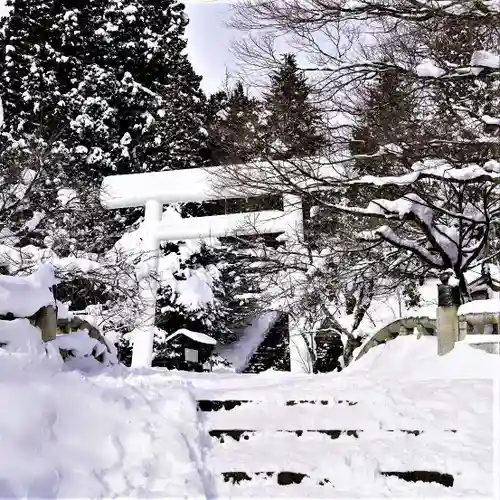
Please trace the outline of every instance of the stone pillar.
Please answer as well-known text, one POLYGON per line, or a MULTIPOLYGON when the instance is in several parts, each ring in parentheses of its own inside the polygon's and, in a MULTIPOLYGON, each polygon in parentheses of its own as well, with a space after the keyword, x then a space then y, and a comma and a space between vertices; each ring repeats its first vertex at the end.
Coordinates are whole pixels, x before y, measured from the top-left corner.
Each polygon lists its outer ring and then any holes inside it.
MULTIPOLYGON (((466 338, 468 331, 468 325, 467 321, 459 321, 458 341, 466 340, 464 339, 466 338)), ((484 324, 483 326, 483 331, 484 329, 484 324)))
POLYGON ((459 338, 458 308, 460 304, 460 296, 459 287, 448 284, 452 273, 444 272, 440 278, 442 282, 438 287, 438 301, 437 324, 438 350, 438 355, 442 356, 451 351, 454 347, 455 343, 459 338))
POLYGON ((135 368, 142 367, 150 367, 152 362, 157 292, 158 287, 157 276, 160 244, 155 231, 158 222, 161 222, 163 209, 163 204, 155 200, 151 200, 146 203, 145 210, 145 216, 143 226, 143 236, 144 240, 142 262, 145 267, 139 278, 139 290, 142 312, 139 325, 134 333, 133 344, 132 361, 131 366, 135 368))
MULTIPOLYGON (((300 318, 293 318, 290 314, 289 319, 289 334, 290 366, 291 372, 302 373, 312 373, 313 369, 313 364, 308 345, 300 318)), ((295 195, 283 195, 283 207, 287 223, 286 238, 287 236, 287 247, 292 249, 302 243, 304 234, 303 225, 303 214, 302 201, 300 197, 295 195)), ((289 283, 291 295, 289 299, 292 304, 296 301, 293 295, 293 284, 289 283)), ((313 339, 309 340, 312 344, 313 339)), ((313 344, 310 348, 314 349, 313 344)))

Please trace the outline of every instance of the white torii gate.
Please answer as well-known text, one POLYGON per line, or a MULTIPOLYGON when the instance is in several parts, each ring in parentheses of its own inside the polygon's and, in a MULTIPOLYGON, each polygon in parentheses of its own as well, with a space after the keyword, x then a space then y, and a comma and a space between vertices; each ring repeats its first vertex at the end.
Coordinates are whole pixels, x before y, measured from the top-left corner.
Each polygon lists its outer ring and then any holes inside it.
MULTIPOLYGON (((220 187, 218 181, 226 170, 223 166, 151 173, 122 175, 105 177, 101 189, 101 202, 105 208, 115 209, 145 206, 145 216, 143 226, 145 238, 144 251, 150 255, 149 266, 149 273, 157 272, 160 246, 161 241, 174 241, 236 235, 246 235, 284 232, 288 244, 299 241, 303 234, 302 202, 300 197, 293 195, 283 195, 283 211, 273 210, 226 215, 184 219, 181 223, 172 224, 162 219, 163 204, 212 201, 217 200, 243 198, 271 193, 258 189, 220 187)), ((150 367, 152 360, 157 288, 157 284, 146 276, 140 280, 141 299, 145 305, 141 325, 134 337, 132 367, 150 367)), ((310 354, 305 340, 292 321, 290 327, 290 346, 291 372, 310 372, 312 367, 310 354)), ((256 179, 259 174, 255 169, 256 179)))

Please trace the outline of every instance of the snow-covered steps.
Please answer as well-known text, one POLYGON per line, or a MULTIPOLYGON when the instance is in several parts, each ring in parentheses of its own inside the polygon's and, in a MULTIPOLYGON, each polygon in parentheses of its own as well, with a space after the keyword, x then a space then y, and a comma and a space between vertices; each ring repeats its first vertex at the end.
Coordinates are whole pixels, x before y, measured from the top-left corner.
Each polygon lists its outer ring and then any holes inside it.
MULTIPOLYGON (((260 434, 259 430, 243 429, 213 429, 208 432, 210 436, 219 440, 219 442, 224 443, 229 437, 235 441, 248 440, 260 434)), ((360 434, 364 432, 363 430, 350 430, 316 429, 298 430, 277 430, 276 433, 292 433, 299 437, 309 434, 323 434, 334 440, 338 439, 342 436, 351 436, 358 438, 360 434)), ((398 432, 418 436, 427 431, 408 429, 387 429, 383 432, 398 432)), ((449 432, 456 433, 456 429, 451 429, 443 432, 449 432)))
MULTIPOLYGON (((198 407, 200 411, 206 412, 223 410, 227 410, 229 411, 237 407, 250 403, 255 404, 259 404, 259 401, 245 400, 211 400, 203 399, 198 401, 198 407)), ((284 402, 284 406, 295 406, 299 404, 309 404, 325 406, 329 405, 333 403, 340 404, 346 404, 350 406, 357 405, 356 401, 339 400, 334 402, 327 400, 288 400, 284 402)))
MULTIPOLYGON (((244 472, 228 472, 222 473, 225 482, 232 482, 232 484, 239 484, 243 481, 250 481, 254 478, 258 478, 262 477, 269 480, 274 481, 281 486, 286 486, 294 484, 301 484, 304 479, 310 477, 305 474, 284 471, 279 473, 269 472, 259 472, 255 473, 251 476, 244 472)), ((418 482, 440 484, 447 487, 452 487, 454 483, 454 478, 450 474, 446 474, 430 471, 409 471, 405 472, 393 471, 381 471, 380 474, 386 477, 397 477, 406 481, 415 483, 418 482)), ((316 486, 324 486, 331 485, 331 481, 327 478, 316 480, 316 486)))
POLYGON ((470 389, 471 382, 456 381, 453 387, 437 381, 426 383, 395 384, 390 388, 365 383, 363 389, 343 387, 323 387, 323 395, 316 386, 307 398, 305 388, 297 387, 297 397, 293 397, 292 390, 280 393, 274 385, 268 389, 228 391, 223 389, 213 390, 213 399, 206 398, 209 392, 202 390, 198 403, 201 421, 212 440, 207 458, 218 498, 277 498, 321 498, 417 495, 441 497, 467 492, 472 495, 482 488, 469 473, 471 464, 481 461, 486 433, 484 428, 474 430, 473 425, 479 409, 465 400, 459 410, 448 403, 460 394, 461 388, 470 389))

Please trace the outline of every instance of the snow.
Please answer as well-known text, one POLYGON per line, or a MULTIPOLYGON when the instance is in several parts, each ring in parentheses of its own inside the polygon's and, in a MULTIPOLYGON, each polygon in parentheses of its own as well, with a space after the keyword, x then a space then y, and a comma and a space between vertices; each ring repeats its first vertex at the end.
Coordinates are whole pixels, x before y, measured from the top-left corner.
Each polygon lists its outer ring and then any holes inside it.
POLYGON ((500 316, 500 299, 496 298, 497 299, 475 300, 461 305, 458 312, 459 316, 464 315, 485 313, 490 314, 495 313, 500 316))
POLYGON ((94 351, 97 357, 106 351, 106 347, 97 340, 88 336, 88 331, 79 331, 58 335, 52 344, 61 349, 71 351, 77 356, 81 357, 90 356, 94 351))
MULTIPOLYGON (((88 375, 63 365, 59 356, 48 356, 43 349, 37 350, 32 347, 21 354, 0 349, 0 435, 2 442, 0 450, 0 498, 191 498, 205 498, 205 471, 200 450, 201 426, 196 413, 196 404, 189 384, 182 379, 152 372, 136 373, 117 367, 88 375)), ((25 320, 15 320, 6 326, 16 328, 16 336, 36 346, 36 330, 25 320)))
MULTIPOLYGON (((437 338, 433 336, 423 336, 419 338, 415 335, 400 336, 389 342, 372 348, 367 354, 353 364, 346 371, 349 375, 373 372, 377 379, 388 379, 399 380, 416 379, 420 380, 494 378, 500 378, 500 357, 492 355, 471 347, 468 342, 457 342, 454 349, 445 356, 437 356, 437 338)), ((472 335, 468 337, 476 337, 472 335)))
POLYGON ((53 268, 46 264, 39 267, 39 269, 31 275, 23 277, 9 276, 0 276, 0 315, 5 315, 10 313, 19 318, 31 317, 43 307, 51 305, 55 306, 55 302, 53 294, 49 288, 56 284, 53 268))
POLYGON ((181 328, 172 334, 166 337, 165 340, 167 342, 172 339, 179 335, 184 335, 196 342, 212 345, 216 345, 217 341, 211 337, 203 333, 197 332, 192 331, 185 328, 181 328))
POLYGON ((78 201, 78 196, 77 192, 73 189, 67 188, 62 188, 58 190, 58 200, 63 207, 64 207, 68 205, 74 205, 74 203, 78 201))
POLYGON ((384 214, 393 212, 398 214, 400 218, 402 218, 410 213, 414 213, 423 221, 431 221, 433 214, 433 210, 427 203, 416 194, 411 193, 394 201, 383 199, 378 199, 370 202, 366 210, 366 213, 379 214, 385 215, 384 214))
POLYGON ((234 399, 256 401, 230 410, 206 413, 205 426, 212 429, 249 429, 248 438, 237 441, 227 438, 223 444, 214 444, 210 454, 213 472, 236 471, 255 472, 285 470, 306 473, 312 478, 297 485, 281 488, 271 481, 255 479, 236 487, 218 480, 217 484, 220 498, 257 496, 261 498, 307 498, 464 497, 493 496, 493 385, 489 377, 498 377, 500 373, 500 357, 478 351, 466 345, 460 345, 450 354, 438 358, 436 339, 431 337, 401 337, 384 346, 376 347, 364 358, 339 374, 311 375, 280 374, 240 375, 189 375, 199 398, 225 400, 234 399), (455 479, 454 487, 449 489, 433 484, 403 482, 378 476, 379 470, 434 470, 452 474, 455 479), (334 440, 324 435, 305 432, 300 437, 292 432, 278 432, 283 429, 358 429, 364 431, 356 437, 342 436, 334 440), (411 429, 424 431, 418 436, 389 433, 387 429, 411 429), (329 404, 284 405, 289 400, 322 400, 329 404), (330 477, 334 489, 317 487, 312 479, 330 477), (356 402, 352 406, 339 401, 356 402))
POLYGON ((41 333, 39 329, 31 325, 29 320, 20 318, 9 321, 0 321, 0 345, 4 346, 0 350, 0 355, 5 348, 12 353, 19 353, 27 355, 41 355, 45 354, 45 349, 41 340, 41 333))
POLYGON ((237 372, 244 370, 251 358, 265 338, 270 329, 278 318, 279 313, 275 311, 270 311, 260 315, 256 318, 241 332, 238 340, 230 345, 221 347, 218 352, 224 359, 228 361, 237 372))
POLYGON ((496 54, 489 51, 483 50, 478 50, 480 51, 475 51, 472 55, 470 64, 472 69, 472 72, 477 75, 486 68, 496 69, 500 69, 500 54, 496 54))
POLYGON ((195 168, 183 170, 110 176, 105 178, 101 186, 101 202, 107 209, 113 209, 143 206, 147 200, 156 200, 163 203, 196 202, 235 198, 243 198, 265 194, 270 190, 257 186, 273 186, 273 192, 279 192, 282 177, 287 175, 302 189, 325 189, 325 182, 319 182, 314 179, 338 179, 346 174, 337 160, 333 162, 327 158, 318 157, 316 158, 305 158, 291 162, 252 162, 247 164, 217 167, 195 168), (237 178, 249 179, 247 187, 235 181, 233 173, 237 169, 237 178))
POLYGON ((285 231, 288 227, 286 215, 283 211, 273 210, 257 212, 211 216, 181 219, 175 223, 167 220, 160 223, 153 230, 159 240, 165 240, 174 241, 190 239, 199 239, 209 237, 219 238, 236 233, 239 235, 252 235, 258 233, 276 233, 285 231))
POLYGON ((492 168, 492 160, 486 162, 483 167, 473 164, 459 168, 453 168, 447 161, 426 160, 415 163, 412 167, 413 172, 399 176, 383 176, 379 177, 371 176, 364 176, 359 179, 349 181, 353 184, 372 184, 376 186, 397 185, 403 186, 412 184, 418 180, 427 178, 460 181, 472 181, 480 179, 489 179, 493 181, 500 179, 500 174, 495 172, 492 168))
POLYGON ((426 59, 420 63, 416 68, 416 72, 419 77, 424 77, 439 78, 445 74, 446 74, 446 71, 439 67, 435 65, 434 61, 426 59))
POLYGON ((500 126, 500 118, 495 118, 491 116, 487 115, 483 115, 482 118, 482 120, 485 124, 490 125, 496 125, 500 126))
POLYGON ((205 374, 170 372, 160 369, 131 370, 118 366, 83 372, 64 365, 53 349, 47 353, 37 331, 26 319, 0 323, 0 337, 20 338, 19 344, 0 351, 0 428, 0 498, 223 498, 257 496, 261 498, 414 497, 493 497, 493 389, 490 377, 500 377, 500 356, 487 354, 460 342, 447 356, 436 357, 436 338, 400 337, 385 345, 376 347, 340 374, 313 375, 278 373, 251 375, 220 373, 205 374), (256 480, 238 487, 224 482, 217 473, 236 470, 250 472, 285 470, 307 473, 312 479, 286 488, 256 480), (380 477, 379 470, 437 470, 454 475, 456 485, 448 489, 436 484, 412 483, 380 477), (197 414, 196 399, 239 399, 256 401, 230 410, 197 414), (214 429, 253 429, 258 432, 247 440, 228 440, 222 445, 209 441, 207 430, 214 429), (284 429, 361 429, 359 437, 342 436, 334 440, 324 435, 306 432, 303 436, 277 431, 284 429), (335 488, 318 488, 311 480, 318 477, 331 477, 335 488), (316 400, 330 404, 284 405, 285 400, 316 400), (414 429, 424 431, 419 437, 402 433, 397 429, 414 429))

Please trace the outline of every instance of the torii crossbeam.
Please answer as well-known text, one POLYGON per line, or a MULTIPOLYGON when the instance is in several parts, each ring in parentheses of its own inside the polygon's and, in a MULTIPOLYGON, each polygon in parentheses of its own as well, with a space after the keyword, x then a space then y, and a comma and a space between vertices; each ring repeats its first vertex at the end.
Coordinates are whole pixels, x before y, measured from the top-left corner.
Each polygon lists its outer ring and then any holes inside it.
MULTIPOLYGON (((170 224, 166 221, 162 221, 163 205, 174 203, 201 202, 273 194, 271 190, 242 187, 225 187, 220 181, 228 167, 210 167, 173 171, 110 176, 104 179, 101 189, 101 203, 105 208, 116 209, 145 206, 145 214, 143 226, 145 235, 144 250, 151 257, 148 261, 150 273, 155 273, 158 268, 160 241, 174 241, 236 235, 262 234, 284 232, 288 244, 302 240, 303 233, 302 200, 297 195, 283 194, 283 211, 273 210, 240 214, 184 219, 182 223, 170 224)), ((157 287, 153 280, 144 277, 140 282, 141 296, 144 306, 144 311, 138 331, 134 337, 132 367, 150 367, 152 360, 157 287)), ((290 330, 290 346, 291 372, 310 372, 312 367, 309 351, 307 344, 300 332, 291 325, 290 330)), ((256 166, 242 165, 248 175, 258 178, 263 172, 256 166)), ((323 176, 331 175, 331 169, 319 165, 323 176)))

